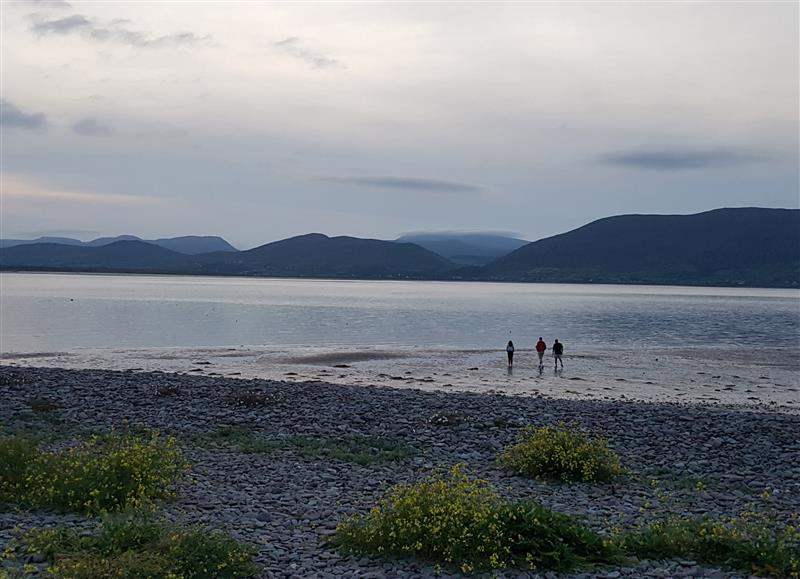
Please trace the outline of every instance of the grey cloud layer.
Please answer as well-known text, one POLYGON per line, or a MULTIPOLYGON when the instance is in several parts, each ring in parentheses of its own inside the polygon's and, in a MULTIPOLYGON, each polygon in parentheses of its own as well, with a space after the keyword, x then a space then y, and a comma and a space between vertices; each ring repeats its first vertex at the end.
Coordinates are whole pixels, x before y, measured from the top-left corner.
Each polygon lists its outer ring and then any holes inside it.
POLYGON ((113 128, 106 124, 100 122, 96 119, 92 117, 88 117, 75 123, 72 128, 75 133, 86 136, 101 137, 111 136, 114 132, 113 128))
POLYGON ((200 37, 191 32, 182 32, 159 36, 147 32, 128 28, 129 20, 115 20, 106 25, 101 25, 83 15, 76 14, 67 17, 55 19, 46 19, 38 15, 33 15, 33 22, 30 27, 31 31, 42 36, 55 34, 59 35, 78 34, 90 40, 101 42, 115 42, 136 47, 155 48, 167 46, 192 45, 210 40, 210 36, 200 37))
POLYGON ((305 47, 297 37, 288 37, 284 39, 273 43, 275 48, 284 54, 304 61, 313 67, 318 69, 340 67, 339 61, 323 54, 305 47))
POLYGON ((339 183, 365 187, 371 187, 406 190, 451 193, 476 193, 484 190, 484 187, 463 183, 430 179, 410 177, 323 177, 315 180, 332 183, 339 183))
POLYGON ((22 128, 38 128, 44 126, 47 122, 46 116, 42 113, 24 113, 19 108, 9 101, 5 99, 0 99, 0 119, 2 126, 22 128))
POLYGON ((710 169, 748 164, 762 159, 763 157, 753 153, 720 149, 716 150, 692 150, 674 149, 672 150, 644 150, 616 153, 603 156, 601 160, 604 164, 648 170, 675 171, 701 169, 710 169))

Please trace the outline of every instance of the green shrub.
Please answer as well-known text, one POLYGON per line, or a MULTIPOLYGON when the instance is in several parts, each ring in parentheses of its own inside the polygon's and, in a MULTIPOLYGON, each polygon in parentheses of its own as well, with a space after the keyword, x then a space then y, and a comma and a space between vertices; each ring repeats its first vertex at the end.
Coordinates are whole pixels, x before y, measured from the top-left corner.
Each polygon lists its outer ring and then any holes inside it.
POLYGON ((564 570, 586 563, 610 562, 616 558, 615 548, 567 515, 555 513, 535 503, 508 503, 501 498, 488 482, 469 478, 457 465, 447 475, 438 473, 417 484, 395 486, 380 503, 365 515, 357 515, 340 523, 330 543, 345 553, 372 554, 403 557, 410 556, 458 568, 461 572, 517 567, 564 570))
POLYGON ((759 514, 750 513, 739 518, 717 521, 707 518, 692 519, 679 518, 651 523, 640 530, 621 536, 620 547, 625 551, 642 559, 656 559, 692 558, 702 563, 743 570, 758 575, 770 575, 780 577, 800 577, 800 544, 797 531, 792 525, 780 529, 759 514))
POLYGON ((25 488, 25 479, 38 455, 37 446, 35 442, 25 438, 15 436, 0 438, 0 503, 12 502, 19 497, 25 488))
POLYGON ((499 463, 504 467, 521 475, 531 477, 556 479, 568 481, 603 482, 613 480, 623 472, 618 456, 608 448, 607 440, 599 437, 590 438, 582 431, 568 427, 563 422, 557 425, 539 428, 531 427, 525 428, 520 441, 503 452, 498 458, 499 463))
POLYGON ((189 468, 172 439, 152 433, 147 435, 113 434, 101 437, 96 436, 64 450, 48 452, 37 449, 31 442, 14 437, 0 438, 0 499, 28 506, 54 508, 91 514, 118 511, 150 504, 155 500, 170 496, 169 486, 189 468))
POLYGON ((240 544, 226 534, 195 526, 184 526, 164 521, 155 521, 144 515, 127 515, 122 517, 106 518, 96 533, 88 534, 63 528, 31 530, 22 539, 23 549, 28 554, 42 554, 51 565, 50 573, 60 579, 104 579, 110 577, 123 577, 128 579, 228 579, 252 577, 259 571, 252 561, 254 551, 249 547, 240 544))

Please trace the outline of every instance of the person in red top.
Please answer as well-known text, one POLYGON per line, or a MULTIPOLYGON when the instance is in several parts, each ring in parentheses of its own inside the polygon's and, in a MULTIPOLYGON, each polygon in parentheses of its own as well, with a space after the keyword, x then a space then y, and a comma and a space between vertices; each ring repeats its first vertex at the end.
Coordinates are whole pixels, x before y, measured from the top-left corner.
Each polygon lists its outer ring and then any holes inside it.
POLYGON ((539 364, 541 368, 543 365, 543 357, 545 352, 547 348, 546 344, 540 336, 535 346, 535 349, 538 355, 539 359, 539 364))

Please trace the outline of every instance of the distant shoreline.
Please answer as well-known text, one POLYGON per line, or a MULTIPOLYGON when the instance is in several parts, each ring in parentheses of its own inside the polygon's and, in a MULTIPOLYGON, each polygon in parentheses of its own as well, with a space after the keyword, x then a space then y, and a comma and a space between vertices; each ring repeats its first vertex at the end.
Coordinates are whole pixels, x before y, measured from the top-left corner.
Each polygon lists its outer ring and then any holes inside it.
POLYGON ((760 285, 740 284, 736 285, 692 282, 678 283, 643 281, 578 281, 567 278, 563 280, 526 280, 465 278, 441 276, 437 277, 408 276, 400 277, 350 277, 273 275, 232 273, 177 272, 165 270, 114 269, 45 268, 0 267, 0 273, 92 275, 99 276, 139 276, 213 278, 266 279, 333 281, 380 281, 467 283, 530 284, 600 286, 667 287, 700 288, 751 289, 773 289, 800 290, 800 281, 790 284, 779 284, 767 286, 760 285))

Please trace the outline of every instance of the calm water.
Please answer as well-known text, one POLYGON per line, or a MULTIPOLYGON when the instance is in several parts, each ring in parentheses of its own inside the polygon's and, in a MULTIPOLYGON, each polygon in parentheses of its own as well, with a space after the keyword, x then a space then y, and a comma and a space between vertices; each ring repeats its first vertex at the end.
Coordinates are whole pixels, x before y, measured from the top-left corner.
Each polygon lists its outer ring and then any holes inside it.
POLYGON ((478 283, 345 281, 113 275, 25 274, 0 273, 0 349, 3 353, 57 351, 88 347, 112 347, 116 348, 263 345, 355 346, 372 344, 456 348, 501 348, 509 338, 528 348, 540 334, 550 342, 556 336, 574 349, 693 346, 790 347, 800 346, 800 292, 793 290, 478 283))

